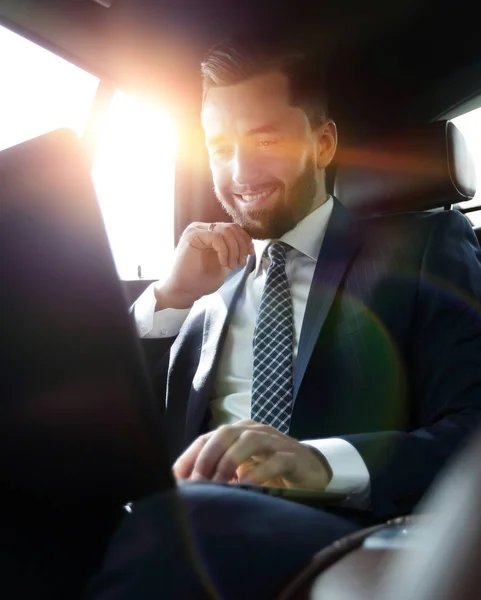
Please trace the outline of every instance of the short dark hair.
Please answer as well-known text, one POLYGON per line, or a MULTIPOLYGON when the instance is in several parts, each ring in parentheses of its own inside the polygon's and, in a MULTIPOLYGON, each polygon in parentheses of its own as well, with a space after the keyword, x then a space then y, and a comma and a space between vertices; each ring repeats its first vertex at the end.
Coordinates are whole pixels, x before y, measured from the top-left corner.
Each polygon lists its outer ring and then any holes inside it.
POLYGON ((247 38, 231 38, 217 44, 210 49, 201 64, 201 70, 203 82, 203 101, 211 88, 233 85, 263 74, 273 71, 279 71, 287 77, 290 89, 292 105, 301 107, 306 113, 312 125, 316 125, 327 119, 327 99, 324 69, 304 52, 296 47, 283 43, 247 38))

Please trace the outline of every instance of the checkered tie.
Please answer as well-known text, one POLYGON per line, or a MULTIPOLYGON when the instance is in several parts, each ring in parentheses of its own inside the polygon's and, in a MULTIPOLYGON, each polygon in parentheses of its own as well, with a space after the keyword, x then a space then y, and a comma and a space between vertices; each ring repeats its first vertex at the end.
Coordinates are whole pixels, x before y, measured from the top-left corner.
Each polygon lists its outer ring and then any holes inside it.
POLYGON ((251 415, 252 420, 272 426, 284 433, 288 433, 292 407, 293 387, 292 371, 293 327, 291 295, 285 269, 286 253, 292 247, 282 242, 275 242, 269 246, 268 253, 271 261, 267 271, 266 281, 261 299, 254 335, 253 381, 252 388, 251 415))

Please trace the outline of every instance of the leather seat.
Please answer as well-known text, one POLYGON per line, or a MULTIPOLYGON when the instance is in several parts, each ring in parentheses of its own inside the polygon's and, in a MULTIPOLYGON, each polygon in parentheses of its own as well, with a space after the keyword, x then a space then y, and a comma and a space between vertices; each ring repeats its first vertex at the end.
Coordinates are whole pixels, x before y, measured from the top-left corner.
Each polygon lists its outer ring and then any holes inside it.
POLYGON ((481 225, 480 227, 476 227, 475 226, 474 231, 479 242, 481 245, 481 225))
MULTIPOLYGON (((415 517, 409 517, 356 533, 321 551, 282 593, 277 600, 430 600, 466 600, 478 597, 481 586, 481 571, 478 565, 481 558, 481 513, 478 506, 481 493, 481 469, 478 462, 481 449, 481 431, 468 450, 458 458, 418 509, 415 517)), ((334 193, 344 205, 361 216, 366 217, 396 213, 449 208, 456 203, 473 198, 477 189, 474 163, 462 134, 451 122, 439 121, 418 129, 393 136, 354 151, 343 151, 340 156, 343 161, 336 175, 334 193)), ((480 239, 480 227, 475 232, 480 239)))
POLYGON ((481 452, 481 430, 468 446, 441 475, 413 517, 361 532, 340 541, 319 553, 299 576, 276 600, 417 600, 472 600, 479 597, 481 586, 481 512, 478 507, 481 493, 481 470, 479 459, 481 452))
POLYGON ((340 149, 340 163, 335 177, 334 194, 347 207, 361 216, 372 216, 392 213, 438 209, 472 199, 476 190, 476 176, 475 165, 465 140, 459 129, 451 121, 436 121, 414 130, 404 131, 399 134, 386 137, 371 144, 355 149, 340 149))

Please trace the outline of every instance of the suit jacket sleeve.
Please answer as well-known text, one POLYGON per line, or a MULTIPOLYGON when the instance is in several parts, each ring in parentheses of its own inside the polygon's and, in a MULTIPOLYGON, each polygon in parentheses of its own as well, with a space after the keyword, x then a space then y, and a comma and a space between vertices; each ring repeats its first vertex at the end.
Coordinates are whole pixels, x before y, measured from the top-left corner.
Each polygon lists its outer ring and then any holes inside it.
POLYGON ((425 246, 418 283, 418 294, 412 334, 413 370, 411 374, 411 385, 413 402, 421 428, 408 432, 393 431, 350 435, 343 437, 359 451, 369 471, 371 482, 371 507, 376 517, 383 518, 411 512, 439 471, 459 448, 465 444, 480 422, 481 408, 481 250, 470 225, 464 216, 454 211, 447 211, 437 220, 438 224, 430 234, 425 246))
POLYGON ((164 401, 170 353, 170 349, 177 335, 179 330, 189 311, 169 309, 163 311, 159 318, 159 313, 154 313, 155 305, 155 298, 152 284, 142 294, 130 308, 129 312, 139 335, 145 363, 152 380, 157 397, 164 401))

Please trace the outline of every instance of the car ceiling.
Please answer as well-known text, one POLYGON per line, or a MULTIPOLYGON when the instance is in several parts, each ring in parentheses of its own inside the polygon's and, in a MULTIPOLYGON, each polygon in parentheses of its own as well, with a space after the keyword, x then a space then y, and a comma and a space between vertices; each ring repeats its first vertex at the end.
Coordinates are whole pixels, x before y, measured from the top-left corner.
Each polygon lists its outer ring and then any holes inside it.
POLYGON ((110 80, 122 87, 160 96, 176 110, 197 110, 199 98, 199 60, 210 45, 226 36, 247 31, 258 31, 260 35, 285 33, 311 50, 327 64, 333 113, 338 121, 344 122, 353 135, 367 130, 402 124, 405 120, 428 119, 481 91, 481 39, 475 3, 460 0, 447 9, 440 10, 440 3, 423 0, 329 0, 236 0, 112 0, 112 6, 107 9, 93 0, 0 0, 0 15, 5 23, 99 76, 110 80))

